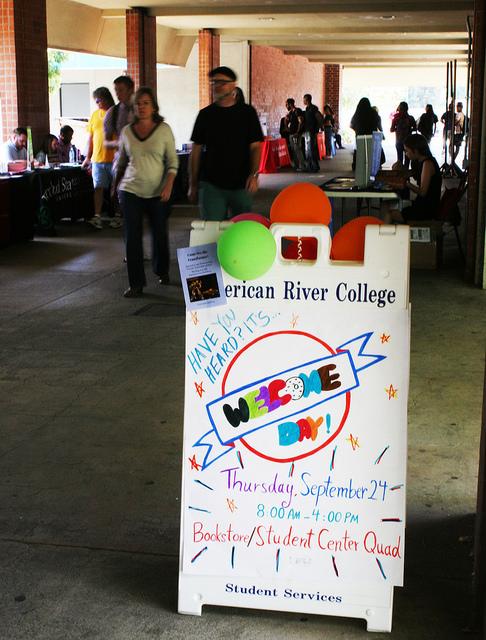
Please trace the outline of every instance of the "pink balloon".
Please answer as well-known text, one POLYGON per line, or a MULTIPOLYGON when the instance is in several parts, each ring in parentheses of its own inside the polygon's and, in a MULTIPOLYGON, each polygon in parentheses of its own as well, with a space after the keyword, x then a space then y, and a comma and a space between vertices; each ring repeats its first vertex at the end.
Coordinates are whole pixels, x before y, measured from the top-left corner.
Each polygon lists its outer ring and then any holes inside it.
POLYGON ((231 222, 250 221, 254 221, 262 224, 266 227, 269 228, 271 224, 271 221, 263 215, 249 212, 247 213, 239 214, 231 218, 231 222))

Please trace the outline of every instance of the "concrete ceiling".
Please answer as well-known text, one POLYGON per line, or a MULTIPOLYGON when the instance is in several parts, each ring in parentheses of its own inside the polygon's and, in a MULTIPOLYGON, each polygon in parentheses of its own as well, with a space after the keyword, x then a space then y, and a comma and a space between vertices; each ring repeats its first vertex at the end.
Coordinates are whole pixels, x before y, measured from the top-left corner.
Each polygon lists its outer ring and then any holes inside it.
MULTIPOLYGON (((302 0, 229 0, 136 0, 136 7, 146 7, 150 14, 156 16, 159 27, 179 38, 193 39, 200 28, 211 28, 226 41, 247 40, 252 44, 277 47, 289 54, 306 56, 312 62, 337 63, 347 66, 442 66, 445 61, 456 59, 460 65, 466 63, 468 46, 466 18, 472 16, 474 0, 404 0, 400 2, 386 2, 379 0, 351 0, 347 2, 324 0, 309 2, 302 0)), ((122 20, 126 9, 134 5, 128 0, 71 0, 70 4, 86 5, 99 11, 105 22, 122 20)), ((59 0, 50 0, 51 5, 59 0)))

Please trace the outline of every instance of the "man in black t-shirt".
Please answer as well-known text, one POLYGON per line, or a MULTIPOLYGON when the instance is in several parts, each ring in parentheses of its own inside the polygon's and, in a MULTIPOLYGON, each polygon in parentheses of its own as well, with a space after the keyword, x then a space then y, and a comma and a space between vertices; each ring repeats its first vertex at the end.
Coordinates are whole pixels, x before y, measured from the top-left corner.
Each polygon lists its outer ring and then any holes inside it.
POLYGON ((317 134, 320 128, 317 115, 319 111, 318 107, 312 103, 312 96, 306 93, 303 97, 305 108, 304 114, 305 126, 304 138, 305 142, 305 157, 307 165, 307 171, 312 172, 318 172, 320 168, 319 159, 319 154, 317 140, 317 134))
POLYGON ((286 107, 288 112, 284 119, 285 123, 285 127, 290 145, 291 157, 294 168, 298 171, 303 171, 305 168, 305 161, 302 150, 302 136, 304 128, 304 118, 302 110, 295 106, 295 100, 289 97, 286 101, 286 107))
POLYGON ((191 138, 193 145, 189 166, 190 174, 189 199, 194 205, 199 201, 201 217, 206 220, 223 220, 229 217, 252 210, 251 194, 258 190, 258 173, 263 135, 258 117, 254 108, 246 103, 237 103, 235 94, 237 76, 229 67, 219 67, 210 71, 209 76, 213 89, 214 102, 200 111, 196 119, 191 138))

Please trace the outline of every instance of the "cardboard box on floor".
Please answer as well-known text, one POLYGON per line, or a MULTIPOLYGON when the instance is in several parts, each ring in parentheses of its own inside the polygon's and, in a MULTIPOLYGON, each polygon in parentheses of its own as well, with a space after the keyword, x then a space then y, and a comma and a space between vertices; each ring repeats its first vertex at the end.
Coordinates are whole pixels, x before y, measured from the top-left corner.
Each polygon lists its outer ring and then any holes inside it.
POLYGON ((413 269, 435 269, 439 266, 441 233, 441 222, 433 221, 424 221, 410 222, 410 267, 413 269))

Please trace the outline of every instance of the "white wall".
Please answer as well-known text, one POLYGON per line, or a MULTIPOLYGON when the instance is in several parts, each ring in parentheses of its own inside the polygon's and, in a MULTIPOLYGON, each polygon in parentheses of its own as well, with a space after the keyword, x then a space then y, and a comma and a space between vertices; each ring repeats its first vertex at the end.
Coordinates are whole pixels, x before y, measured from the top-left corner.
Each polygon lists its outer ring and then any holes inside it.
MULTIPOLYGON (((193 48, 185 67, 158 69, 158 96, 161 113, 170 125, 174 133, 177 148, 190 141, 193 125, 199 110, 198 62, 198 44, 196 43, 193 48)), ((221 43, 221 65, 228 66, 234 70, 238 77, 238 84, 248 98, 249 93, 249 49, 247 41, 237 42, 221 43)))
POLYGON ((227 66, 234 70, 238 78, 238 86, 244 91, 246 101, 249 96, 250 82, 249 78, 250 72, 249 66, 250 52, 249 46, 247 41, 239 42, 223 42, 221 45, 221 65, 227 66))
POLYGON ((199 109, 198 86, 198 49, 196 44, 191 53, 185 67, 176 67, 159 69, 157 73, 158 100, 161 114, 172 128, 176 142, 176 147, 180 149, 184 143, 189 142, 195 118, 199 109))

